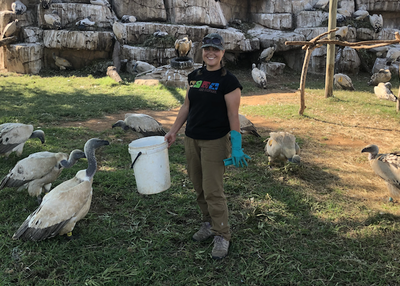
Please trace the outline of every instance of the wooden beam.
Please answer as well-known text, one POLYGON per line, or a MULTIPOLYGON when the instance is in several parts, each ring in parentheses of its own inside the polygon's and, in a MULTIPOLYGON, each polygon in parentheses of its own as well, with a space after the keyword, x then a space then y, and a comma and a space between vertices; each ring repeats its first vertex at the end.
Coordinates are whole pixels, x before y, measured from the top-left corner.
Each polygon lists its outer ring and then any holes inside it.
MULTIPOLYGON (((325 98, 333 97, 333 78, 334 74, 335 56, 335 44, 328 44, 327 47, 326 69, 325 82, 325 98)), ((329 13, 328 28, 328 32, 336 28, 337 6, 338 0, 329 0, 329 13)), ((335 33, 328 33, 328 40, 333 40, 335 37, 335 33)))

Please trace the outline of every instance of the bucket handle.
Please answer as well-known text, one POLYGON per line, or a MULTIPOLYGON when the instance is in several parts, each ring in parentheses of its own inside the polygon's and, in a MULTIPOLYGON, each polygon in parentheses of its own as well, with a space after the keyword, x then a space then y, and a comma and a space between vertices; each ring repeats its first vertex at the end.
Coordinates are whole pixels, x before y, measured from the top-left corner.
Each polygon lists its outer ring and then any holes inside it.
POLYGON ((139 152, 131 165, 131 167, 132 169, 135 163, 139 157, 141 154, 142 156, 142 152, 139 152))

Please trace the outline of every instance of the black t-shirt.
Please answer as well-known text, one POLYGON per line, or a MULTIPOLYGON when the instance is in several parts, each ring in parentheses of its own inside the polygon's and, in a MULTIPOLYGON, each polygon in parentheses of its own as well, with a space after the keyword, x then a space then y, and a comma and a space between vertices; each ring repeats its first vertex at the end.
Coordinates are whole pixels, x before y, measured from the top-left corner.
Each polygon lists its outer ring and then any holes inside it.
POLYGON ((221 76, 221 69, 216 71, 207 71, 206 68, 199 68, 203 70, 201 74, 197 73, 199 69, 195 70, 188 75, 188 82, 190 87, 188 95, 190 104, 185 133, 188 137, 195 139, 210 140, 221 138, 227 134, 230 130, 229 119, 227 113, 227 108, 224 96, 238 88, 242 89, 242 86, 234 75, 228 71, 225 76, 221 76))

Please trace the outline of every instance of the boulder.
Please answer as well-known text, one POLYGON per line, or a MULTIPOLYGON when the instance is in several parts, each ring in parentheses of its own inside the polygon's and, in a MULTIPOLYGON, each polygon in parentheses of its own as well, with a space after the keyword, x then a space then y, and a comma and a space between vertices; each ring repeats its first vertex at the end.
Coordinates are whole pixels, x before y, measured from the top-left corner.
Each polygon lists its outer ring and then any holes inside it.
POLYGON ((41 28, 37 27, 25 27, 23 28, 22 29, 23 41, 27 43, 30 43, 43 42, 43 31, 41 28))
POLYGON ((341 53, 341 56, 338 62, 335 63, 335 67, 339 73, 342 73, 350 75, 355 75, 359 73, 359 69, 361 62, 361 61, 355 49, 348 47, 344 47, 341 53))
POLYGON ((317 27, 321 26, 323 22, 328 20, 329 16, 329 13, 322 11, 302 11, 297 14, 296 21, 296 28, 317 27))
POLYGON ((256 0, 254 1, 249 1, 250 7, 250 13, 268 13, 272 14, 277 13, 292 13, 292 2, 291 0, 269 1, 256 0))
POLYGON ((268 28, 279 30, 292 30, 293 26, 292 18, 293 18, 291 13, 268 14, 266 14, 268 13, 253 13, 252 16, 252 20, 257 23, 268 28))
POLYGON ((167 1, 166 8, 168 9, 171 23, 178 24, 205 25, 212 27, 218 27, 223 28, 227 26, 227 21, 222 10, 220 2, 216 1, 206 0, 199 1, 195 0, 188 0, 184 1, 178 0, 171 0, 167 1))
POLYGON ((95 22, 96 29, 100 30, 103 29, 111 29, 113 22, 115 18, 108 7, 100 5, 87 4, 73 3, 51 3, 51 9, 38 9, 38 26, 41 27, 46 28, 46 24, 44 20, 44 13, 50 13, 56 10, 61 19, 61 25, 63 28, 67 28, 71 30, 79 30, 75 23, 78 21, 86 18, 90 16, 90 20, 95 22))
POLYGON ((274 62, 270 62, 266 63, 264 62, 260 64, 260 68, 259 69, 263 71, 267 76, 268 77, 275 77, 279 75, 282 75, 285 67, 286 66, 284 63, 274 62))
POLYGON ((109 52, 112 51, 113 43, 113 33, 111 32, 78 31, 56 30, 45 30, 43 33, 43 41, 46 48, 66 49, 87 50, 96 50, 109 52))
POLYGON ((166 22, 167 18, 166 8, 163 0, 137 0, 133 1, 123 0, 112 0, 112 7, 118 18, 120 18, 124 15, 132 15, 136 17, 137 21, 148 21, 146 22, 155 21, 166 22))
POLYGON ((38 74, 42 67, 43 49, 43 45, 39 43, 22 43, 20 44, 15 44, 5 47, 4 58, 4 66, 9 72, 13 72, 27 74, 38 74))
POLYGON ((148 63, 152 64, 156 66, 165 65, 169 63, 170 59, 176 57, 175 49, 173 48, 162 49, 143 47, 138 47, 126 45, 122 45, 121 48, 121 59, 130 61, 134 60, 135 61, 144 61, 148 63))

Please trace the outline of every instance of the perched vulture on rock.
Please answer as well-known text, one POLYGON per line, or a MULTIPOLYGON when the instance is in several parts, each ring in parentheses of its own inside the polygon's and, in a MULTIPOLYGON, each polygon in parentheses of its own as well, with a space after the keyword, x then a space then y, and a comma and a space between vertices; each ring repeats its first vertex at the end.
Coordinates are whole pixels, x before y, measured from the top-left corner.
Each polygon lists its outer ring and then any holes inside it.
POLYGON ((12 188, 15 187, 19 187, 18 190, 27 189, 30 196, 37 196, 40 203, 41 199, 40 196, 44 188, 45 193, 49 192, 52 184, 59 176, 63 168, 67 168, 71 167, 81 158, 85 158, 85 154, 83 151, 76 149, 71 152, 69 156, 65 153, 55 153, 46 151, 34 153, 23 159, 17 162, 13 169, 6 175, 0 183, 0 190, 6 187, 12 188))
POLYGON ((240 129, 240 133, 245 134, 250 134, 256 137, 261 137, 257 130, 252 122, 243 115, 241 114, 239 114, 240 129))
POLYGON ((13 12, 17 15, 20 15, 25 13, 27 9, 26 5, 21 2, 20 0, 17 0, 11 4, 11 8, 13 12))
POLYGON ((92 189, 93 177, 96 173, 97 165, 95 154, 95 149, 105 145, 109 145, 109 141, 92 138, 85 143, 84 152, 88 162, 88 169, 78 171, 74 178, 66 181, 55 187, 52 191, 45 195, 39 207, 31 214, 27 218, 20 227, 14 234, 12 238, 26 240, 39 241, 60 235, 67 234, 68 238, 72 236, 72 232, 77 222, 86 216, 90 208, 92 197, 92 189))
POLYGON ((186 36, 181 39, 177 39, 174 44, 175 50, 177 57, 186 57, 189 53, 192 47, 192 41, 187 38, 189 37, 186 36))
POLYGON ((392 196, 400 198, 400 152, 396 152, 384 154, 379 154, 379 149, 377 145, 372 144, 367 146, 360 151, 363 153, 369 153, 368 159, 373 171, 386 182, 389 192, 392 196))
POLYGON ((143 137, 152 136, 163 136, 167 133, 163 128, 161 123, 160 123, 152 117, 148 115, 144 114, 127 113, 124 120, 118 120, 114 125, 113 123, 112 128, 116 127, 120 127, 124 130, 132 129, 135 132, 140 133, 143 137))
POLYGON ((121 22, 124 23, 133 23, 137 21, 135 20, 137 20, 135 16, 129 15, 123 15, 121 18, 121 22))
POLYGON ((295 163, 300 163, 300 159, 299 152, 300 154, 300 149, 298 145, 295 140, 296 140, 295 136, 287 132, 271 132, 270 136, 264 149, 266 155, 268 156, 269 164, 276 162, 284 163, 287 161, 295 163))
POLYGON ((397 97, 395 96, 391 90, 392 86, 390 82, 382 83, 382 82, 375 86, 374 88, 374 92, 376 96, 380 99, 383 99, 395 102, 397 101, 397 97))
POLYGON ((78 21, 74 24, 81 30, 84 30, 89 27, 94 27, 96 23, 94 21, 90 21, 91 17, 90 16, 78 21))
POLYGON ((31 138, 39 138, 43 144, 45 140, 44 132, 41 130, 37 130, 33 131, 33 126, 19 123, 5 123, 0 125, 0 154, 4 154, 6 158, 14 151, 16 152, 17 156, 19 156, 22 154, 24 145, 27 140, 31 138))
POLYGON ((359 9, 360 10, 355 11, 352 16, 356 21, 361 21, 365 19, 365 18, 369 16, 369 12, 368 11, 359 9))
POLYGON ((15 19, 15 20, 7 24, 4 29, 1 36, 1 39, 8 37, 9 37, 13 36, 16 32, 18 28, 17 23, 18 23, 18 19, 15 19))
POLYGON ((336 88, 344 90, 355 90, 350 77, 345 74, 339 73, 334 75, 334 84, 336 88))
POLYGON ((391 73, 389 69, 380 69, 380 70, 372 75, 370 80, 367 84, 371 86, 371 85, 375 86, 379 84, 381 82, 386 83, 384 82, 389 82, 391 79, 391 73))
POLYGON ((53 10, 52 13, 48 13, 44 14, 44 19, 49 28, 54 29, 60 29, 62 28, 61 23, 61 19, 56 10, 53 10))
POLYGON ((260 63, 265 62, 269 62, 274 54, 274 53, 276 50, 276 46, 272 46, 267 48, 262 51, 258 59, 259 64, 260 63))
POLYGON ((265 72, 261 70, 256 67, 256 64, 253 63, 252 66, 252 77, 255 83, 260 87, 266 89, 267 87, 267 81, 265 72))
POLYGON ((381 14, 377 15, 378 14, 374 14, 369 16, 370 23, 373 28, 375 33, 379 33, 382 29, 383 27, 383 18, 381 14))

